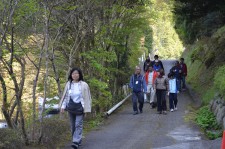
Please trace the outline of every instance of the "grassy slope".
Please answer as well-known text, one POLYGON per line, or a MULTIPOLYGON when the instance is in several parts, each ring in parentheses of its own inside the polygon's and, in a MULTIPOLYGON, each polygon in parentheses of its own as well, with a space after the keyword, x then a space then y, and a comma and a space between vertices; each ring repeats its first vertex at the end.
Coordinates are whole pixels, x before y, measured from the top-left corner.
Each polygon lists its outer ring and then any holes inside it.
POLYGON ((213 98, 215 92, 220 92, 221 94, 225 93, 225 91, 219 86, 223 86, 224 84, 225 77, 225 73, 219 73, 223 75, 216 78, 214 78, 215 74, 218 73, 218 69, 225 65, 225 37, 223 36, 225 33, 225 26, 216 31, 213 35, 212 37, 205 37, 196 42, 195 43, 195 44, 188 47, 187 50, 183 53, 183 57, 184 57, 187 64, 188 69, 188 73, 187 82, 192 86, 194 90, 200 94, 203 100, 203 103, 208 104, 209 100, 213 98), (214 79, 220 80, 218 81, 219 83, 221 79, 221 84, 216 84, 214 83, 214 79))

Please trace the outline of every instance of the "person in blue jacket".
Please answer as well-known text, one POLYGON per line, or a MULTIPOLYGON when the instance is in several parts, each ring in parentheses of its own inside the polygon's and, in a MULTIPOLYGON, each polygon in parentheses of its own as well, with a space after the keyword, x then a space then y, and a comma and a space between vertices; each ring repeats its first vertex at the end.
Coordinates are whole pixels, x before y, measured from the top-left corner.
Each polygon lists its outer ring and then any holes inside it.
POLYGON ((145 80, 143 75, 141 75, 141 68, 138 66, 136 66, 135 72, 130 78, 130 83, 129 85, 132 90, 132 99, 133 109, 133 113, 134 115, 138 114, 137 101, 139 102, 139 110, 141 114, 143 111, 144 97, 144 93, 148 92, 147 91, 146 81, 145 80))
POLYGON ((162 68, 158 60, 155 60, 153 67, 154 71, 159 72, 161 70, 159 69, 163 69, 162 68))

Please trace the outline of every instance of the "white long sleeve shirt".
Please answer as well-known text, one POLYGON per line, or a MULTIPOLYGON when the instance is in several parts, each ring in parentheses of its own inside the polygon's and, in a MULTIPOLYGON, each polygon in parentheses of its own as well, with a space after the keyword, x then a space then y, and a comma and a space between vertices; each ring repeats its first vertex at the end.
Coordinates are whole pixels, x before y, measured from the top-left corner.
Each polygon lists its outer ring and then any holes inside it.
MULTIPOLYGON (((80 82, 72 82, 71 84, 71 88, 67 90, 66 97, 66 98, 70 98, 74 101, 73 102, 77 103, 81 103, 84 108, 84 103, 81 90, 81 86, 80 82)), ((63 107, 64 109, 66 106, 66 104, 64 104, 63 107)))

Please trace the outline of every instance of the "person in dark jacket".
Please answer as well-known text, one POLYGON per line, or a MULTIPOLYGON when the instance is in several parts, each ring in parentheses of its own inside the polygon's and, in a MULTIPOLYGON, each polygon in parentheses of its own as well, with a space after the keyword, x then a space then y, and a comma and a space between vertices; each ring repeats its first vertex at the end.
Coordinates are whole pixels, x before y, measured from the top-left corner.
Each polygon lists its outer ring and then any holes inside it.
POLYGON ((141 114, 143 111, 144 97, 144 93, 148 93, 147 92, 146 82, 143 75, 141 75, 141 68, 137 66, 135 70, 135 74, 133 74, 130 78, 130 83, 129 85, 132 90, 132 99, 133 109, 133 113, 134 115, 138 114, 137 101, 139 102, 139 110, 141 114))
POLYGON ((154 56, 154 61, 152 63, 154 66, 157 61, 159 65, 160 65, 161 69, 165 70, 164 69, 162 61, 159 60, 159 56, 157 55, 154 56))
POLYGON ((181 79, 182 85, 182 89, 185 90, 186 88, 186 82, 185 79, 186 81, 187 71, 187 67, 185 63, 184 62, 184 58, 180 58, 180 67, 182 70, 181 79))
POLYGON ((170 70, 171 74, 172 72, 175 78, 176 78, 177 85, 177 89, 180 93, 181 89, 181 82, 182 70, 180 66, 179 61, 177 61, 175 62, 175 66, 173 66, 170 70))
POLYGON ((143 69, 145 73, 148 71, 149 66, 153 66, 152 60, 151 62, 149 55, 148 58, 147 56, 143 66, 143 69))

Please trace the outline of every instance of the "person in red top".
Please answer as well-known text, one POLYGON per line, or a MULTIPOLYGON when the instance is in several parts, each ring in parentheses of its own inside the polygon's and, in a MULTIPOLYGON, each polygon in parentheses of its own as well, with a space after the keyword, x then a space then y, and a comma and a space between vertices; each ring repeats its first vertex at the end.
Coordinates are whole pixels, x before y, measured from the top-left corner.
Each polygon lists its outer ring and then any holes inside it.
POLYGON ((185 63, 184 62, 184 58, 180 58, 180 67, 182 70, 181 80, 182 84, 182 89, 185 90, 186 88, 186 82, 185 79, 186 81, 187 71, 187 67, 185 63))
POLYGON ((154 71, 152 66, 150 65, 148 68, 147 72, 145 74, 145 79, 147 87, 147 100, 151 101, 150 102, 151 108, 154 108, 156 105, 155 101, 154 103, 155 93, 154 86, 154 82, 158 75, 159 74, 155 71, 154 71))

